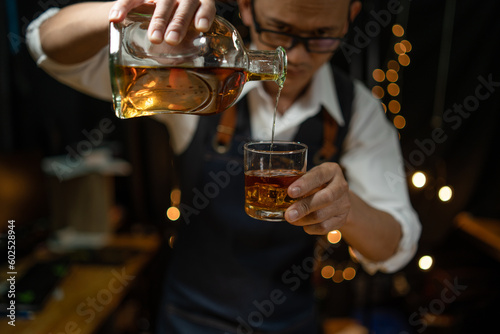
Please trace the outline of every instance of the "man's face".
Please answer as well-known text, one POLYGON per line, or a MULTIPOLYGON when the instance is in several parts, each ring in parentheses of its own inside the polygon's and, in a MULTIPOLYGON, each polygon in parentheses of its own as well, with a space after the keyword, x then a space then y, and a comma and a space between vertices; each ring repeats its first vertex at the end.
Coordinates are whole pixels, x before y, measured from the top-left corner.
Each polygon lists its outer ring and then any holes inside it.
MULTIPOLYGON (((260 0, 254 0, 255 21, 264 29, 287 33, 305 37, 343 37, 346 33, 348 28, 349 0, 274 0, 270 1, 260 0)), ((287 50, 288 68, 283 94, 291 94, 296 96, 301 93, 310 81, 313 75, 325 62, 329 61, 333 53, 316 53, 308 52, 304 44, 300 43, 291 49, 287 50)), ((272 51, 275 47, 263 44, 259 38, 254 26, 250 7, 240 6, 242 17, 245 24, 251 26, 251 35, 252 41, 259 49, 272 51)))

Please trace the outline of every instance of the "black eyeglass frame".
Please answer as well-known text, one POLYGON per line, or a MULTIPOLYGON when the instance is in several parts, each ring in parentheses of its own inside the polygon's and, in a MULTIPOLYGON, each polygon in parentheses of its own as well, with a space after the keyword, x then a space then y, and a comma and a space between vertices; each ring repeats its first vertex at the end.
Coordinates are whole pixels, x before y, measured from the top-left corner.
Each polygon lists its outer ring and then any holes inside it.
POLYGON ((287 51, 292 49, 300 43, 302 43, 308 52, 313 53, 334 53, 345 39, 345 37, 304 37, 293 34, 271 30, 263 28, 259 24, 256 19, 254 4, 254 1, 252 0, 251 5, 252 16, 255 30, 259 36, 259 40, 264 44, 271 47, 276 47, 280 45, 271 44, 262 40, 261 35, 262 32, 267 32, 289 37, 293 38, 292 39, 292 44, 288 47, 283 46, 287 51), (316 51, 310 50, 308 42, 312 40, 324 40, 339 41, 339 42, 335 49, 326 51, 316 51))

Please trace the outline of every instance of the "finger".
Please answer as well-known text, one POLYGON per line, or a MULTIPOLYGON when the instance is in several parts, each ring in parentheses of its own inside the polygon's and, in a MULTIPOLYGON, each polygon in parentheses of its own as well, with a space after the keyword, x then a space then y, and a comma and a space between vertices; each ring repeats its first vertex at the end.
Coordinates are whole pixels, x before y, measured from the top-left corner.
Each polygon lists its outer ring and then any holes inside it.
POLYGON ((343 199, 323 208, 312 212, 296 221, 291 223, 292 224, 298 226, 302 226, 305 232, 312 235, 323 235, 328 233, 333 230, 340 229, 346 223, 350 208, 350 202, 343 199))
POLYGON ((200 31, 204 32, 208 31, 212 24, 216 14, 216 10, 215 5, 213 0, 200 0, 200 6, 197 11, 195 17, 195 28, 200 31))
POLYGON ((176 45, 184 38, 191 23, 194 17, 194 14, 200 5, 199 0, 187 0, 180 3, 174 14, 171 21, 168 25, 165 35, 165 41, 170 44, 176 45))
POLYGON ((323 189, 292 204, 285 212, 285 219, 293 224, 302 226, 307 225, 316 224, 325 220, 339 212, 344 212, 345 210, 344 206, 346 205, 344 197, 345 193, 345 189, 339 189, 331 185, 323 189))
POLYGON ((109 14, 109 21, 118 23, 124 20, 128 12, 134 8, 138 6, 144 2, 143 0, 119 0, 121 1, 116 1, 116 2, 111 8, 109 14))
POLYGON ((173 0, 167 1, 157 1, 155 10, 152 16, 148 31, 150 41, 157 44, 162 43, 166 34, 167 26, 169 25, 170 19, 177 6, 177 2, 173 0))
POLYGON ((342 216, 338 216, 340 217, 334 217, 326 221, 316 224, 309 225, 303 226, 303 229, 307 234, 312 235, 325 235, 334 230, 336 230, 343 226, 346 220, 346 218, 342 216))
POLYGON ((289 186, 288 191, 289 196, 293 198, 303 197, 309 194, 318 188, 322 187, 326 184, 330 182, 334 177, 340 173, 342 173, 339 165, 335 163, 324 163, 320 165, 313 168, 308 172, 289 186))
POLYGON ((326 224, 328 228, 328 231, 340 228, 345 222, 347 218, 348 214, 350 210, 350 203, 343 200, 338 201, 340 202, 334 204, 314 211, 302 217, 297 220, 289 223, 297 226, 301 226, 305 227, 320 224, 326 224))

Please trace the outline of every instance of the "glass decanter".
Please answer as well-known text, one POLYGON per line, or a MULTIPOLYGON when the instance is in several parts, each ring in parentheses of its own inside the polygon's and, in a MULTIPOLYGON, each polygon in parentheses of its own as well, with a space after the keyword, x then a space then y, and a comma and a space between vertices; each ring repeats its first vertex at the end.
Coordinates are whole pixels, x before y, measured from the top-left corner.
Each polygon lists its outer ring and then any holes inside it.
POLYGON ((120 118, 129 118, 163 113, 180 114, 209 115, 224 111, 235 103, 246 82, 256 80, 273 80, 281 87, 285 80, 287 63, 285 50, 280 47, 272 51, 247 50, 238 32, 227 20, 217 16, 209 31, 205 33, 198 32, 192 25, 180 45, 173 46, 166 43, 154 44, 149 41, 147 33, 154 6, 144 5, 129 13, 124 21, 110 24, 110 70, 115 114, 120 118))

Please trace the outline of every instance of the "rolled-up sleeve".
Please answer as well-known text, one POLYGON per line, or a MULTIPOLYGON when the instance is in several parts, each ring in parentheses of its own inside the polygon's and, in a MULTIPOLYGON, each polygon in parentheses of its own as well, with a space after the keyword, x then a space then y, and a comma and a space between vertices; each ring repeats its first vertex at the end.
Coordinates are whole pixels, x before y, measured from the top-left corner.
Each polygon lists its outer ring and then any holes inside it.
POLYGON ((29 24, 26 34, 26 41, 29 52, 39 67, 60 82, 90 96, 107 101, 111 101, 112 97, 111 86, 109 71, 109 56, 108 47, 105 47, 92 57, 86 61, 76 64, 68 65, 59 63, 49 58, 45 53, 41 45, 39 29, 42 24, 48 19, 56 14, 60 10, 57 8, 50 8, 29 24))
POLYGON ((366 202, 373 207, 391 214, 401 225, 402 236, 396 253, 386 261, 380 262, 372 262, 365 258, 358 251, 352 250, 367 272, 373 273, 379 271, 390 273, 401 269, 412 259, 416 251, 421 232, 421 225, 418 217, 410 202, 400 146, 395 128, 390 124, 386 118, 379 102, 374 99, 366 88, 357 83, 355 87, 355 98, 353 102, 353 113, 350 132, 345 141, 344 154, 340 162, 345 169, 350 189, 366 202))

